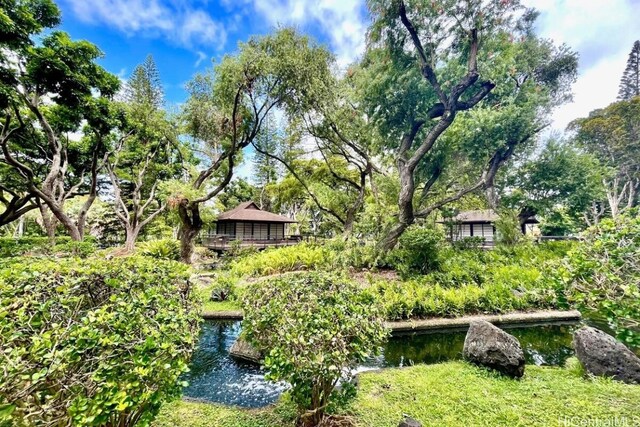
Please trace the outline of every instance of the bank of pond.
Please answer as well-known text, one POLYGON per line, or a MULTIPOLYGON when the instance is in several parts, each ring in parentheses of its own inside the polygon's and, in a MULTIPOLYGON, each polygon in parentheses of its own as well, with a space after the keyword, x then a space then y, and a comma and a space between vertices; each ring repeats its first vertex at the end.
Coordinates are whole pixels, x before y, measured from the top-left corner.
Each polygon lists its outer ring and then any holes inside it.
MULTIPOLYGON (((258 408, 274 403, 286 388, 286 384, 269 382, 264 379, 264 372, 259 366, 232 358, 229 354, 229 350, 241 332, 241 322, 226 320, 206 320, 202 326, 199 344, 192 358, 190 370, 185 379, 190 383, 184 390, 185 397, 211 402, 248 408, 258 408)), ((369 360, 357 369, 363 371, 383 368, 409 366, 419 364, 431 364, 462 359, 462 352, 466 331, 460 329, 395 335, 387 341, 380 356, 369 360)), ((518 338, 524 351, 527 364, 542 366, 563 366, 568 358, 574 354, 571 344, 572 333, 578 326, 577 321, 521 327, 507 328, 508 332, 518 338)))

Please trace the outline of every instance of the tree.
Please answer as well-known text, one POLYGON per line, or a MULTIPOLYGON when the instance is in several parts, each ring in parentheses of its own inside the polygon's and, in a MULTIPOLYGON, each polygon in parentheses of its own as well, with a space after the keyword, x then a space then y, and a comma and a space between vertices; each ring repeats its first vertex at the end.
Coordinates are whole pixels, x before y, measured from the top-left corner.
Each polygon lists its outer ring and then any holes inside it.
POLYGON ((255 150, 262 155, 276 160, 283 165, 290 175, 297 180, 319 212, 334 222, 336 228, 347 238, 352 232, 357 215, 362 209, 370 180, 374 172, 380 171, 373 161, 372 146, 374 136, 364 113, 354 102, 354 82, 350 74, 342 79, 336 79, 329 71, 333 65, 332 57, 327 59, 326 70, 322 75, 326 77, 326 81, 317 81, 316 85, 319 89, 305 97, 302 105, 297 106, 298 114, 289 124, 286 136, 282 138, 281 149, 269 152, 258 145, 255 150), (319 157, 321 162, 314 158, 300 158, 304 154, 319 157))
POLYGON ((601 200, 604 193, 602 185, 603 170, 597 159, 592 155, 580 151, 568 141, 550 139, 536 156, 528 156, 515 167, 505 171, 504 176, 500 177, 498 186, 502 205, 508 208, 517 210, 521 223, 532 214, 546 216, 559 214, 559 209, 566 213, 572 222, 584 224, 598 219, 592 217, 591 206, 601 200))
POLYGON ((369 356, 377 353, 387 334, 379 307, 375 304, 374 296, 364 291, 355 283, 328 274, 310 273, 297 273, 254 284, 245 294, 243 305, 246 313, 243 322, 243 332, 266 356, 264 362, 271 379, 287 381, 291 386, 290 394, 299 411, 299 416, 296 425, 309 427, 321 425, 328 405, 336 393, 335 388, 339 380, 348 378, 355 367, 369 356))
POLYGON ((587 118, 577 119, 569 125, 569 129, 574 130, 576 142, 598 159, 608 169, 603 178, 603 183, 610 212, 613 218, 617 217, 623 210, 632 208, 636 205, 640 186, 640 96, 627 101, 620 101, 612 104, 605 108, 592 111, 587 118))
POLYGON ((165 210, 167 203, 159 197, 159 189, 163 182, 180 177, 182 172, 183 161, 186 155, 178 137, 178 131, 161 108, 164 102, 160 80, 152 57, 148 56, 143 64, 137 66, 125 87, 124 121, 116 136, 117 141, 108 156, 106 167, 113 189, 115 213, 126 231, 125 250, 133 251, 139 232, 165 210))
POLYGON ((640 95, 640 40, 634 42, 634 44, 628 58, 626 67, 620 82, 619 89, 618 100, 629 100, 640 95))
POLYGON ((520 146, 530 142, 545 125, 549 109, 567 99, 568 86, 576 77, 577 56, 565 47, 558 48, 534 35, 532 27, 537 13, 527 10, 517 21, 513 13, 521 7, 517 1, 434 1, 425 7, 422 1, 370 1, 369 6, 374 18, 371 34, 371 42, 363 63, 365 74, 362 96, 368 106, 367 113, 379 129, 383 153, 394 156, 400 185, 398 199, 398 219, 379 244, 385 251, 395 246, 398 238, 416 218, 425 218, 433 212, 474 192, 493 188, 496 173, 513 155, 520 146), (462 172, 455 168, 460 165, 467 166, 462 172), (446 185, 447 176, 453 180, 446 185))
POLYGON ((110 133, 111 125, 107 99, 114 95, 120 85, 117 77, 107 72, 95 62, 102 54, 97 47, 86 41, 73 42, 66 33, 54 31, 41 38, 37 45, 34 40, 43 29, 55 26, 59 21, 59 11, 51 1, 42 0, 33 2, 15 0, 2 3, 1 13, 10 23, 8 32, 0 43, 3 59, 0 71, 0 91, 3 95, 2 114, 4 118, 0 133, 1 162, 8 166, 21 180, 27 192, 39 202, 42 210, 48 210, 66 229, 73 240, 82 240, 87 212, 97 195, 98 174, 105 149, 104 138, 110 133), (84 207, 75 220, 64 213, 64 202, 77 194, 85 194, 89 196, 84 207), (80 129, 85 121, 85 135, 92 134, 79 141, 72 140, 68 135, 80 129))
POLYGON ((191 179, 188 186, 175 193, 171 203, 177 208, 181 223, 180 235, 183 261, 190 262, 195 238, 203 227, 200 211, 201 205, 219 194, 229 183, 245 148, 254 142, 263 129, 267 117, 277 108, 282 108, 286 114, 295 113, 288 105, 299 105, 298 99, 308 92, 316 90, 313 83, 325 70, 318 65, 326 63, 327 51, 290 29, 282 29, 271 35, 253 38, 248 42, 240 45, 240 51, 235 56, 227 56, 210 73, 196 76, 188 86, 190 97, 185 106, 184 117, 187 132, 192 138, 203 169, 190 171, 191 179))

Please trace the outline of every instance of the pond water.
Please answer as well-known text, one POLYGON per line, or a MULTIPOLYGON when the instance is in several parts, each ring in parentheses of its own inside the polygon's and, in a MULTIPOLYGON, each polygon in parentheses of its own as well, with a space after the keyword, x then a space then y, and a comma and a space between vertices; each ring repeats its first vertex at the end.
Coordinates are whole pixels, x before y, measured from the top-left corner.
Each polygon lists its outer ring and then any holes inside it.
MULTIPOLYGON (((275 384, 264 380, 264 372, 260 367, 235 360, 230 357, 228 351, 240 333, 240 321, 230 321, 208 320, 203 323, 199 344, 193 356, 190 367, 191 371, 185 376, 190 385, 184 389, 184 396, 214 402, 251 408, 261 407, 273 403, 286 388, 286 384, 275 384)), ((391 337, 385 346, 381 356, 368 361, 359 370, 404 366, 422 363, 435 363, 462 358, 462 351, 466 330, 411 334, 391 337)), ((528 364, 545 365, 561 365, 574 353, 571 347, 572 333, 577 324, 552 324, 506 329, 520 340, 528 364)))

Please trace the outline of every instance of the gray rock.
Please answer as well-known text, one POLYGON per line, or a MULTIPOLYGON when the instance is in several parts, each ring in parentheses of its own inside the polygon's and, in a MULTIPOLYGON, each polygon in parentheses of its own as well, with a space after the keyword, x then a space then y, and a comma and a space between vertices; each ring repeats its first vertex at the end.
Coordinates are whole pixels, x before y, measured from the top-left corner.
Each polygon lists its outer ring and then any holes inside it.
POLYGON ((422 424, 418 421, 410 417, 406 417, 399 423, 398 427, 422 427, 422 424))
POLYGON ((518 340, 514 337, 488 322, 481 320, 477 320, 471 322, 468 332, 465 339, 463 350, 463 355, 465 359, 475 364, 493 369, 507 376, 514 378, 518 378, 523 376, 525 367, 525 360, 523 351, 518 340))
POLYGON ((230 356, 241 360, 246 361, 253 363, 260 364, 263 358, 262 354, 252 345, 243 339, 242 338, 238 338, 231 347, 229 351, 230 356))
POLYGON ((640 358, 623 344, 604 332, 594 328, 585 326, 574 333, 573 343, 577 357, 588 372, 597 376, 606 376, 630 384, 640 384, 640 358))

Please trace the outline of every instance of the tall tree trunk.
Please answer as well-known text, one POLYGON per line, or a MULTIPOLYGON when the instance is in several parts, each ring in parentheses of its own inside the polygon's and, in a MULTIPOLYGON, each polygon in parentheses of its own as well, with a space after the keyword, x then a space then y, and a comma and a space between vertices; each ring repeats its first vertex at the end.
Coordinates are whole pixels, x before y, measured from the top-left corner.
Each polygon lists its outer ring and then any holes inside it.
POLYGON ((181 226, 179 235, 181 246, 181 261, 187 264, 191 264, 195 245, 195 240, 203 226, 199 210, 199 203, 190 203, 188 200, 184 199, 179 202, 178 211, 181 222, 181 226))
POLYGON ((399 211, 398 218, 398 222, 392 227, 389 230, 379 243, 378 246, 382 251, 388 251, 394 248, 397 244, 399 238, 404 232, 415 220, 413 206, 413 197, 415 190, 415 185, 413 171, 408 168, 403 160, 398 161, 398 167, 400 174, 400 181, 401 187, 398 202, 399 211))
POLYGON ((47 206, 39 202, 39 210, 41 215, 42 223, 44 229, 51 244, 55 244, 55 239, 56 219, 50 212, 47 206))

